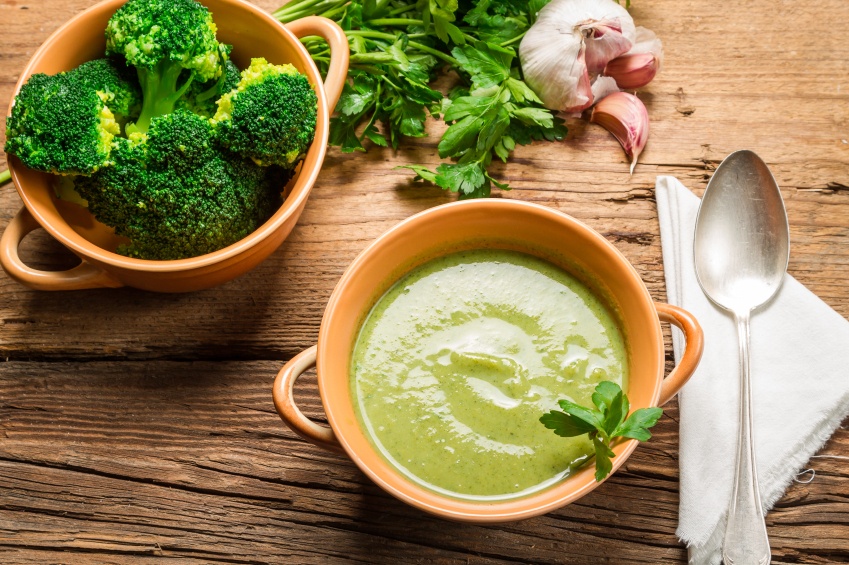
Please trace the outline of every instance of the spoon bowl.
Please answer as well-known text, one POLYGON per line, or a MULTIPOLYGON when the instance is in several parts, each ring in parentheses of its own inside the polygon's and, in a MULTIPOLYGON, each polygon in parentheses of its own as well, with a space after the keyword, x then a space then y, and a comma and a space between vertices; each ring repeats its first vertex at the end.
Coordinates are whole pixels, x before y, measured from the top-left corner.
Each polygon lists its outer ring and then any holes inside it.
POLYGON ((728 156, 715 171, 703 196, 696 222, 694 245, 695 268, 699 283, 707 296, 720 307, 731 312, 736 322, 739 344, 740 376, 740 407, 735 480, 722 551, 723 559, 727 565, 767 565, 771 556, 758 485, 751 403, 752 391, 749 367, 749 322, 752 311, 766 303, 777 293, 785 276, 789 259, 789 228, 785 207, 777 184, 766 164, 752 151, 737 151, 728 156))
POLYGON ((787 268, 789 257, 789 230, 786 212, 776 181, 764 161, 751 151, 744 150, 731 153, 717 168, 703 196, 696 224, 694 249, 697 277, 702 288, 711 300, 726 310, 752 310, 769 301, 779 288, 787 268))

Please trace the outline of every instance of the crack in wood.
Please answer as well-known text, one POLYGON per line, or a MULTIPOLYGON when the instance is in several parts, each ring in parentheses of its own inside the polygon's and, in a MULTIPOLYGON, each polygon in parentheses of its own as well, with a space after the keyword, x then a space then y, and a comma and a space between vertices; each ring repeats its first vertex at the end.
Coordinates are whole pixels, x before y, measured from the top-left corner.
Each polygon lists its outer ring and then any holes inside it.
POLYGON ((623 242, 641 245, 651 245, 654 241, 654 235, 647 232, 623 231, 607 231, 602 233, 603 236, 616 242, 623 242))
POLYGON ((612 196, 604 199, 605 201, 619 203, 626 203, 632 201, 644 201, 655 202, 655 197, 654 190, 650 189, 646 189, 634 189, 629 191, 625 194, 616 196, 612 196))
POLYGON ((0 410, 5 409, 19 410, 26 411, 32 411, 47 412, 47 409, 39 406, 20 406, 12 404, 4 403, 6 404, 0 404, 0 410))
POLYGON ((181 548, 177 550, 165 550, 159 547, 154 547, 149 550, 122 551, 118 549, 96 548, 71 544, 49 545, 42 545, 24 544, 16 545, 0 543, 0 548, 6 548, 14 550, 19 550, 23 549, 31 551, 52 552, 67 552, 72 549, 75 554, 109 555, 122 556, 146 556, 167 557, 170 553, 172 557, 182 556, 186 553, 198 555, 203 555, 205 560, 209 559, 209 562, 238 564, 243 565, 262 565, 268 562, 249 559, 239 559, 231 557, 224 557, 232 554, 200 550, 189 547, 181 548))
POLYGON ((38 322, 37 320, 30 318, 6 318, 1 321, 5 325, 26 325, 37 324, 38 322))

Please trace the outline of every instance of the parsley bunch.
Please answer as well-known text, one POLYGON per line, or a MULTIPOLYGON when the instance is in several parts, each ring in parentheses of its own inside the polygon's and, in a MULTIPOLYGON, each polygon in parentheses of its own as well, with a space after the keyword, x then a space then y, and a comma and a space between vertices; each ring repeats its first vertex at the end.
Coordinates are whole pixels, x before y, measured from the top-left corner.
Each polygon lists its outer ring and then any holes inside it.
POLYGON ((592 399, 597 409, 583 407, 567 400, 562 400, 558 402, 563 411, 553 410, 539 418, 542 423, 560 437, 574 437, 588 434, 594 446, 596 467, 595 479, 601 482, 612 470, 611 458, 615 455, 610 446, 613 438, 620 437, 646 441, 652 436, 649 430, 658 421, 662 414, 662 409, 658 407, 638 409, 626 418, 630 408, 627 396, 616 383, 605 381, 596 386, 592 399))
MULTIPOLYGON (((510 186, 491 177, 488 169, 494 157, 505 162, 517 144, 526 145, 535 140, 561 140, 567 133, 562 121, 542 106, 540 100, 522 79, 516 47, 546 0, 294 0, 273 13, 283 24, 308 15, 326 16, 339 23, 348 37, 351 54, 349 76, 331 122, 330 144, 338 145, 343 152, 365 151, 365 143, 397 148, 404 137, 424 137, 426 116, 441 117, 449 125, 438 145, 439 157, 451 160, 438 165, 434 171, 419 165, 405 166, 420 178, 457 193, 462 198, 487 197, 493 185, 506 190, 510 186), (431 86, 439 74, 453 70, 462 82, 445 95, 431 86)), ((329 64, 329 48, 317 37, 302 40, 322 72, 329 64)))

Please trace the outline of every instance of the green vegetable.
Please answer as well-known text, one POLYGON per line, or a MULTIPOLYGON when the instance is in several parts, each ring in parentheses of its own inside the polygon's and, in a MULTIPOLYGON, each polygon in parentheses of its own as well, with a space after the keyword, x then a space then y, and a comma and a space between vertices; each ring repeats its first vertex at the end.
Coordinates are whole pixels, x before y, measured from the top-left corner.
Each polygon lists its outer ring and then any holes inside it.
MULTIPOLYGON (((16 98, 7 126, 8 138, 5 149, 33 169, 62 174, 52 182, 57 198, 88 207, 95 218, 130 240, 116 251, 134 257, 157 260, 181 259, 214 252, 247 236, 268 219, 281 204, 281 192, 314 136, 317 98, 306 78, 289 65, 273 66, 258 58, 244 74, 228 59, 232 47, 217 42, 210 12, 195 0, 130 0, 115 12, 107 25, 107 50, 113 57, 88 62, 71 71, 53 76, 33 75, 16 98), (137 74, 123 60, 136 67, 137 74)), ((0 185, 10 177, 0 172, 0 185)))
POLYGON ((61 73, 53 76, 42 74, 33 75, 22 88, 16 99, 10 116, 7 121, 7 138, 4 149, 7 154, 14 154, 29 168, 41 171, 63 174, 91 174, 109 163, 112 139, 120 133, 120 128, 107 104, 110 96, 76 79, 73 73, 61 73))
POLYGON ((139 87, 133 72, 120 61, 108 59, 97 59, 86 63, 71 71, 52 76, 41 74, 33 75, 23 87, 17 97, 7 124, 7 139, 4 149, 7 153, 16 155, 28 168, 61 174, 90 174, 109 163, 112 138, 120 133, 120 124, 138 113, 141 99, 139 87))
POLYGON ((662 409, 658 407, 638 409, 626 418, 629 411, 628 397, 617 384, 605 380, 597 386, 591 398, 597 409, 583 407, 567 400, 558 401, 562 411, 552 410, 540 418, 541 423, 561 437, 572 437, 588 434, 595 448, 596 480, 601 482, 612 470, 611 458, 615 455, 610 446, 613 439, 619 437, 635 439, 639 441, 646 441, 652 436, 648 429, 656 424, 662 414, 662 409))
POLYGON ((183 110, 153 118, 147 135, 134 133, 130 139, 116 138, 113 153, 114 164, 88 177, 77 177, 75 189, 87 202, 92 214, 102 222, 115 228, 116 233, 130 239, 131 243, 119 249, 120 253, 133 257, 162 260, 180 259, 212 252, 236 242, 249 234, 270 217, 280 204, 279 188, 275 190, 272 176, 280 173, 256 165, 251 159, 240 156, 221 147, 215 138, 214 127, 208 119, 183 110))
POLYGON ((124 61, 118 58, 103 58, 83 63, 75 69, 67 73, 81 84, 91 88, 105 95, 105 102, 118 121, 123 122, 129 119, 136 119, 141 109, 142 97, 136 74, 124 61))
POLYGON ((194 81, 204 82, 219 77, 222 71, 221 60, 226 57, 226 52, 216 40, 216 28, 209 10, 194 0, 128 0, 109 20, 106 30, 106 55, 118 54, 125 56, 128 64, 136 67, 143 95, 143 106, 138 120, 126 128, 128 132, 146 132, 152 118, 172 112, 180 98, 184 96, 194 81))
POLYGON ((213 120, 217 128, 218 140, 231 150, 253 160, 260 165, 278 165, 290 168, 303 157, 314 137, 317 117, 317 97, 305 75, 300 73, 291 65, 272 65, 262 58, 255 58, 248 69, 241 73, 241 78, 235 88, 221 97, 213 120))
MULTIPOLYGON (((397 148, 404 137, 424 137, 426 116, 441 117, 450 125, 438 145, 439 157, 455 161, 440 164, 435 171, 419 165, 405 166, 422 179, 460 194, 460 198, 489 196, 492 184, 506 190, 510 186, 493 178, 488 169, 494 157, 506 161, 517 144, 525 145, 541 139, 562 139, 566 132, 563 122, 548 111, 522 79, 520 66, 514 49, 547 0, 416 0, 293 0, 273 14, 284 23, 312 14, 333 18, 345 30, 351 51, 350 81, 345 86, 331 123, 330 143, 341 147, 342 152, 364 151, 366 140, 375 145, 397 148), (445 95, 431 86, 438 75, 452 70, 463 84, 445 95)), ((330 51, 321 40, 305 37, 304 42, 319 67, 326 70, 330 51)))
POLYGON ((223 95, 236 87, 240 79, 240 69, 228 58, 233 46, 220 44, 223 54, 222 71, 218 77, 205 82, 193 81, 186 93, 176 102, 175 109, 184 109, 207 118, 212 118, 217 110, 217 101, 223 95))

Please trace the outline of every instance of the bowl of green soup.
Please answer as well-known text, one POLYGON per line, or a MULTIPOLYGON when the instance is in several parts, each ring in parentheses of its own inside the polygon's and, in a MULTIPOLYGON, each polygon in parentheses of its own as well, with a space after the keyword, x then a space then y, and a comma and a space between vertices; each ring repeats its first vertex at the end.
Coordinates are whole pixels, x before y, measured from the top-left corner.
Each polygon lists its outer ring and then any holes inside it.
MULTIPOLYGON (((446 204, 408 218, 377 239, 350 264, 331 295, 320 328, 318 344, 291 359, 278 374, 273 391, 274 403, 283 421, 300 436, 320 446, 346 454, 377 484, 399 499, 425 511, 453 520, 487 523, 529 518, 568 504, 596 488, 589 437, 562 438, 551 433, 538 419, 564 399, 587 406, 598 383, 611 380, 627 392, 633 410, 663 404, 675 395, 694 371, 702 351, 702 332, 689 312, 653 300, 634 268, 603 236, 571 217, 550 208, 514 200, 490 199, 446 204), (306 418, 294 403, 293 386, 299 375, 316 365, 319 389, 329 428, 306 418), (670 322, 682 330, 688 345, 678 365, 664 378, 664 343, 660 321, 670 322)), ((633 439, 614 444, 613 472, 622 465, 638 443, 633 439)))

